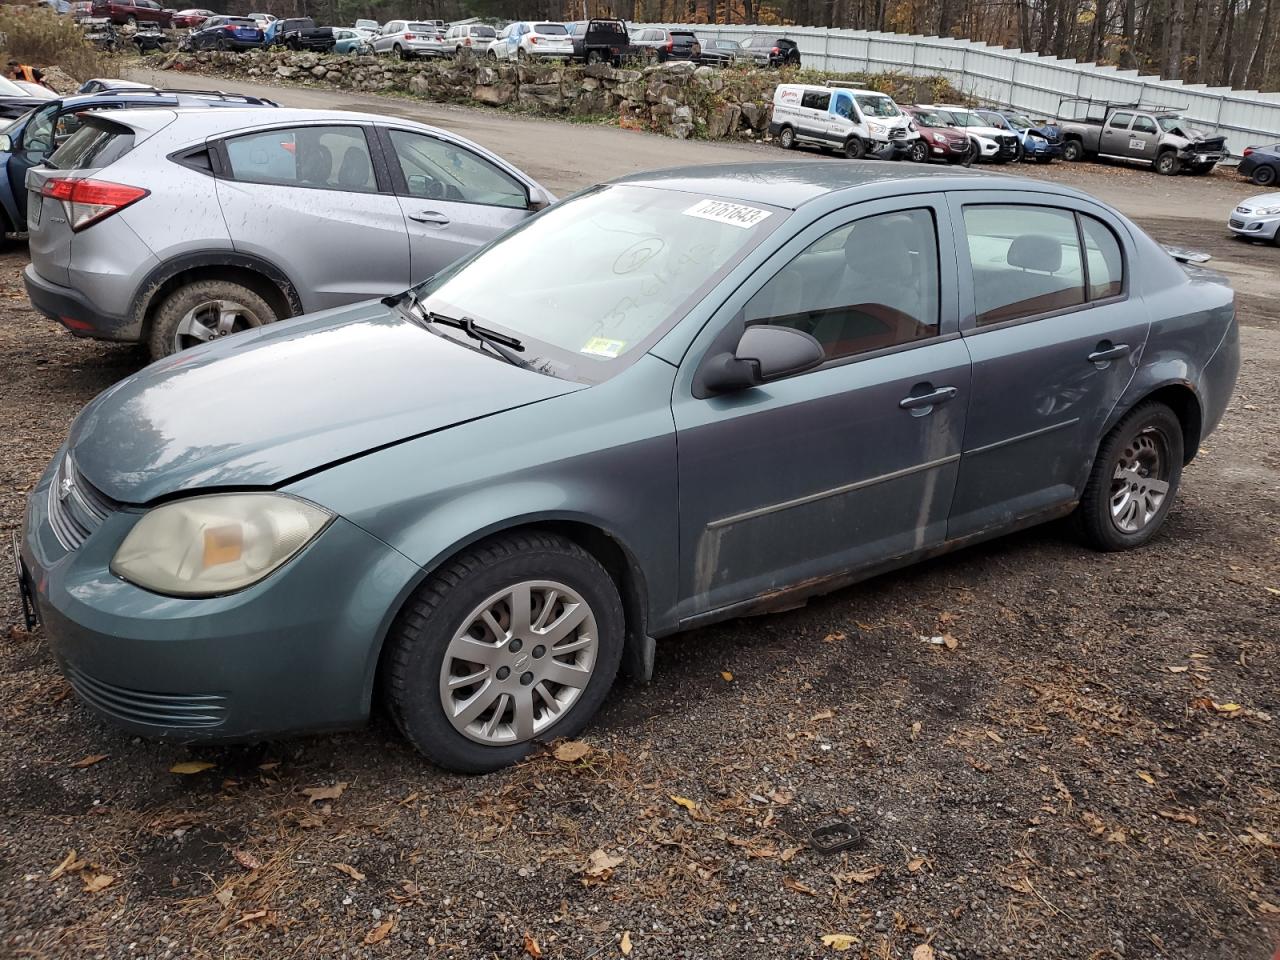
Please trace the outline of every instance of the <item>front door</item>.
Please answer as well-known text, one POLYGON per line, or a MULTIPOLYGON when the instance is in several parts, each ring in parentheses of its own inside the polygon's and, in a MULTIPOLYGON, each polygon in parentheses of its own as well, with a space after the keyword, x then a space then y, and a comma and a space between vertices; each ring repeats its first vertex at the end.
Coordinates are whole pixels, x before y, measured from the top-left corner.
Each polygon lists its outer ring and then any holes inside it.
POLYGON ((1129 155, 1129 128, 1134 115, 1127 112, 1116 112, 1111 115, 1104 126, 1100 136, 1099 153, 1117 157, 1125 157, 1129 155))
POLYGON ((1128 157, 1154 163, 1157 157, 1160 137, 1159 128, 1154 118, 1144 115, 1137 115, 1131 125, 1128 143, 1128 157))
POLYGON ((1073 503, 1081 492, 1107 420, 1134 375, 1144 348, 1149 324, 1143 300, 1130 295, 1123 263, 1133 261, 1132 243, 1125 226, 1099 207, 1064 197, 1001 193, 952 195, 952 210, 961 265, 963 318, 960 324, 974 364, 964 443, 948 538, 966 538, 1073 503))
POLYGON ((672 398, 679 454, 681 618, 685 619, 746 600, 918 553, 943 541, 961 447, 969 382, 969 356, 956 330, 956 279, 947 207, 939 194, 863 203, 825 217, 788 243, 729 298, 688 352, 672 398), (730 394, 700 396, 695 370, 707 358, 733 348, 746 325, 788 325, 812 333, 828 357, 821 367, 800 375, 730 394))
POLYGON ((280 127, 231 137, 220 143, 223 172, 217 180, 217 194, 234 249, 277 263, 286 256, 290 267, 286 272, 308 312, 400 292, 410 284, 410 254, 405 222, 397 197, 375 174, 369 143, 362 125, 327 125, 280 127), (341 242, 332 242, 334 223, 342 224, 341 242))
POLYGON ((487 158, 449 139, 395 128, 380 131, 390 160, 391 175, 409 231, 413 283, 424 281, 454 261, 469 254, 531 215, 529 191, 517 178, 487 158))

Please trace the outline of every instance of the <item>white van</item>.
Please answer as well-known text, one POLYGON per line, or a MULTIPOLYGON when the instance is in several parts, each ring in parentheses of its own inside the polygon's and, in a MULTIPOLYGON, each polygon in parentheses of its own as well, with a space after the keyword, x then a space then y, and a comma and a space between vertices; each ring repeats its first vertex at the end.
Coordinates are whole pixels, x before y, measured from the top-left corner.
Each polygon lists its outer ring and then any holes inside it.
POLYGON ((873 154, 896 159, 909 154, 921 137, 913 124, 890 97, 880 92, 840 87, 797 84, 780 84, 775 91, 769 132, 783 148, 790 149, 799 144, 809 144, 840 151, 852 160, 873 154))

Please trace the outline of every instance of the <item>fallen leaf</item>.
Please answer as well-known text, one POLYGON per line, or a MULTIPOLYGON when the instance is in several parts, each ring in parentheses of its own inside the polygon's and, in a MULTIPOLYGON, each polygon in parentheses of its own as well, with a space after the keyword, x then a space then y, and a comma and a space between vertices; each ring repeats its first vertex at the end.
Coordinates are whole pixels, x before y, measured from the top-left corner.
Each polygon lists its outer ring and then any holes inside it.
POLYGON ((380 923, 365 936, 364 941, 364 945, 374 945, 382 941, 395 929, 398 924, 398 914, 392 914, 380 923))
POLYGON ((790 890, 810 896, 815 897, 820 897, 819 892, 789 876, 784 876, 782 882, 784 887, 790 890))
POLYGON ((269 912, 265 909, 261 909, 254 911, 248 912, 242 915, 236 922, 237 925, 241 925, 265 918, 269 912))
POLYGON ((911 740, 914 741, 919 738, 922 728, 922 724, 918 721, 912 723, 911 728, 911 740))
POLYGON ((526 955, 537 960, 543 956, 541 948, 530 932, 525 931, 523 935, 523 948, 526 955))
POLYGON ((593 749, 589 744, 581 741, 564 741, 557 746, 554 751, 555 760, 568 763, 577 762, 592 753, 593 749))
POLYGON ((1116 829, 1108 834, 1107 838, 1107 842, 1123 844, 1127 842, 1127 834, 1125 830, 1121 829, 1116 829))
POLYGON ((993 731, 986 731, 986 736, 994 742, 998 744, 1003 744, 1004 742, 1003 738, 998 734, 993 731))
POLYGON ((956 616, 950 612, 945 611, 939 614, 938 619, 940 623, 946 623, 953 622, 956 618, 956 616))
POLYGON ((206 761, 185 761, 176 763, 169 768, 169 772, 176 774, 185 775, 197 774, 205 771, 214 768, 216 764, 206 761))
POLYGON ((907 868, 909 872, 914 873, 919 871, 925 866, 925 860, 922 858, 915 858, 907 862, 907 868))
POLYGON ((931 946, 927 943, 918 945, 912 952, 912 960, 935 960, 935 952, 931 946))
POLYGON ((53 870, 48 877, 49 880, 55 880, 65 873, 82 869, 88 865, 83 861, 79 860, 75 851, 71 849, 66 856, 53 870))
POLYGON ((1187 672, 1189 668, 1188 666, 1170 666, 1166 668, 1168 672, 1178 674, 1187 672))
POLYGON ((815 714, 809 718, 811 722, 823 721, 833 719, 835 715, 834 711, 830 709, 825 709, 815 714))
POLYGON ((345 874, 357 882, 365 882, 366 875, 351 865, 344 863, 331 863, 330 865, 336 870, 345 874))
POLYGON ((115 882, 116 877, 108 874, 94 874, 90 872, 86 872, 83 876, 84 886, 85 891, 91 893, 96 893, 104 890, 115 882))
POLYGON ((302 792, 312 804, 319 801, 338 800, 350 784, 346 782, 340 782, 331 786, 304 788, 302 792))
POLYGON ((958 640, 948 632, 943 634, 942 637, 943 645, 949 650, 953 650, 957 648, 958 644, 958 640))
POLYGON ((613 869, 623 862, 624 857, 611 855, 598 848, 589 855, 588 862, 583 872, 592 877, 606 878, 612 874, 613 869))
POLYGON ((800 852, 801 847, 789 847, 780 852, 778 859, 783 862, 788 862, 793 859, 798 852, 800 852))
POLYGON ((1185 823, 1191 825, 1198 825, 1198 819, 1194 814, 1172 810, 1162 810, 1157 811, 1158 815, 1166 819, 1176 822, 1185 823))
POLYGON ((237 849, 233 851, 232 856, 241 866, 248 870, 256 870, 262 867, 261 861, 254 855, 248 852, 237 849))
POLYGON ((1268 901, 1259 901, 1257 905, 1259 912, 1267 914, 1280 914, 1280 907, 1268 901))
POLYGON ((103 754, 98 755, 89 755, 70 764, 71 767, 83 769, 96 764, 108 758, 109 755, 103 754))
POLYGON ((623 956, 629 956, 632 950, 632 943, 629 931, 624 931, 620 943, 620 950, 623 956))
POLYGON ((1242 709, 1241 705, 1234 703, 1226 703, 1224 704, 1214 704, 1214 709, 1219 712, 1224 713, 1233 713, 1242 709))
POLYGON ((857 940, 854 935, 843 933, 823 934, 821 938, 823 944, 838 952, 845 952, 851 949, 857 940))
POLYGON ((265 762, 258 765, 258 769, 261 771, 268 772, 277 768, 280 766, 280 762, 276 761, 265 762))
POLYGON ((698 804, 697 802, 681 796, 675 795, 671 795, 671 800, 680 806, 692 812, 698 810, 698 804))
POLYGON ((230 905, 234 897, 234 893, 231 887, 227 886, 215 893, 215 898, 224 909, 230 905))
POLYGON ((823 639, 823 643, 837 643, 846 639, 846 634, 842 632, 834 632, 826 635, 823 639))
POLYGON ((732 682, 734 678, 732 672, 728 671, 721 671, 721 675, 722 679, 726 682, 732 682))
POLYGON ((845 874, 835 875, 835 879, 842 882, 851 882, 857 884, 867 884, 879 877, 885 868, 882 864, 877 864, 860 871, 855 871, 845 874))
POLYGON ((1153 776, 1149 773, 1145 771, 1140 770, 1136 772, 1137 777, 1149 785, 1154 786, 1156 782, 1153 776))
POLYGON ((1002 882, 1002 885, 1015 892, 1026 894, 1033 894, 1034 890, 1029 880, 1025 878, 1016 878, 1015 880, 1002 882))

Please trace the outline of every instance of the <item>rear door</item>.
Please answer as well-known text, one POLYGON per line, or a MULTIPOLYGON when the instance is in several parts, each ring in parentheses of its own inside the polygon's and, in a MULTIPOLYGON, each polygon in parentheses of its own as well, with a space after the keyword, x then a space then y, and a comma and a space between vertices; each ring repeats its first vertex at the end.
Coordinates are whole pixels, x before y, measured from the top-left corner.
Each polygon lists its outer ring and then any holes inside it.
POLYGON ((409 247, 404 218, 378 153, 369 131, 359 124, 333 124, 284 126, 232 136, 216 143, 222 168, 217 183, 218 198, 235 248, 277 265, 293 282, 308 312, 394 293, 409 286, 409 247))
POLYGON ((1123 158, 1128 155, 1129 128, 1133 120, 1134 115, 1129 112, 1115 112, 1107 119, 1100 135, 1099 153, 1123 158))
POLYGON ((414 284, 427 279, 457 259, 467 255, 531 215, 529 189, 522 180, 490 158, 444 137, 399 128, 378 128, 387 157, 391 177, 407 225, 411 252, 411 273, 414 284))
POLYGON ((829 109, 832 94, 828 91, 806 90, 801 99, 801 134, 806 137, 826 144, 831 139, 829 109))

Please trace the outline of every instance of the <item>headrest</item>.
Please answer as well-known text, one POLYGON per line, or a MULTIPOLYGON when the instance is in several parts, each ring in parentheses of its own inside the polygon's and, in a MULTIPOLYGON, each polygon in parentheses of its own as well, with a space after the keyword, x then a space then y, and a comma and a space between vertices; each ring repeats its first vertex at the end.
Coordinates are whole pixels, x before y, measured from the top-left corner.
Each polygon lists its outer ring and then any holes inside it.
POLYGON ((1047 235, 1027 234, 1016 237, 1012 242, 1006 255, 1007 263, 1011 266, 1048 273, 1056 273, 1062 266, 1062 252, 1061 243, 1056 239, 1047 235))

